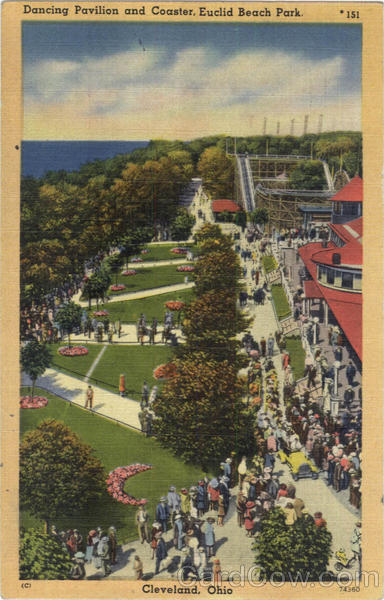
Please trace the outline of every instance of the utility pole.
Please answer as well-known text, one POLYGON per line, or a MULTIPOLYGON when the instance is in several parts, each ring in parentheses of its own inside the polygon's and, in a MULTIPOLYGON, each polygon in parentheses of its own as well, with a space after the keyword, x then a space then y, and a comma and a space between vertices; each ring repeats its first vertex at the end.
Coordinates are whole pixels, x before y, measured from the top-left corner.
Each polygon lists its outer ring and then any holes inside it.
POLYGON ((277 121, 276 135, 278 136, 280 133, 280 121, 277 121))
POLYGON ((293 136, 294 134, 294 127, 295 119, 291 119, 290 135, 293 136))
POLYGON ((267 135, 266 134, 267 123, 267 119, 268 118, 264 117, 263 128, 263 136, 267 135))
POLYGON ((323 119, 323 114, 320 114, 319 117, 318 125, 318 129, 317 133, 320 134, 322 133, 323 119))
POLYGON ((309 115, 305 115, 304 122, 304 126, 303 135, 306 135, 307 133, 308 125, 309 115))

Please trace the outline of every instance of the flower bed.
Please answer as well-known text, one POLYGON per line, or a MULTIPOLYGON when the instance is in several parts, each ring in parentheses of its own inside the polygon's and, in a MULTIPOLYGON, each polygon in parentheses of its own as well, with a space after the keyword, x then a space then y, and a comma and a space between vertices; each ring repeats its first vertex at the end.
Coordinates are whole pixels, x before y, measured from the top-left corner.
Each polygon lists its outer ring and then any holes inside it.
POLYGON ((149 249, 143 249, 141 252, 141 254, 145 254, 144 255, 149 253, 149 249))
POLYGON ((122 273, 123 276, 132 276, 137 274, 137 271, 133 269, 128 269, 130 270, 127 270, 123 272, 122 273))
POLYGON ((143 259, 139 257, 134 257, 136 258, 131 258, 133 259, 129 262, 135 263, 138 263, 143 262, 143 259))
POLYGON ((125 285, 123 284, 113 284, 115 285, 111 285, 110 288, 111 291, 121 291, 125 289, 125 285))
POLYGON ((98 311, 94 311, 93 314, 94 317, 104 317, 109 315, 109 312, 105 310, 102 310, 98 311))
POLYGON ((170 251, 171 253, 183 255, 187 254, 188 251, 190 251, 186 248, 178 247, 174 248, 173 247, 170 251))
POLYGON ((177 271, 182 272, 190 272, 194 271, 194 267, 189 265, 182 265, 178 267, 177 266, 177 271))
POLYGON ((182 310, 185 307, 185 303, 184 303, 180 301, 169 301, 165 303, 165 305, 169 310, 174 311, 178 311, 182 310))
POLYGON ((141 499, 139 500, 128 494, 124 490, 124 486, 127 479, 139 473, 152 469, 151 465, 140 464, 136 463, 128 466, 118 467, 109 473, 109 475, 106 481, 108 493, 116 500, 121 503, 136 506, 142 505, 147 503, 147 499, 141 499))
POLYGON ((153 374, 154 378, 159 380, 162 379, 169 379, 175 376, 176 374, 176 367, 172 362, 160 365, 154 370, 153 374))
POLYGON ((82 346, 71 346, 73 347, 65 346, 67 347, 62 347, 58 349, 58 353, 62 355, 63 356, 73 357, 74 356, 82 356, 88 354, 88 350, 86 347, 82 346))
POLYGON ((32 396, 22 396, 20 399, 20 408, 25 409, 36 409, 45 407, 48 403, 48 399, 44 397, 38 396, 30 397, 32 396))

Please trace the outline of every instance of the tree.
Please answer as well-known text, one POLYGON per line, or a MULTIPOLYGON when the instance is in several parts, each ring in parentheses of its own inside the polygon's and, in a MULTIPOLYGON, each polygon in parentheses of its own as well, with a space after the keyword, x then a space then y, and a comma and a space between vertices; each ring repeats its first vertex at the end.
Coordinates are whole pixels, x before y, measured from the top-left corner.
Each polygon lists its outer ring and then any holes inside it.
POLYGON ((69 346, 71 345, 70 338, 71 333, 81 325, 82 309, 80 305, 78 305, 72 301, 70 301, 62 306, 58 311, 55 318, 59 324, 62 330, 66 332, 68 336, 68 342, 69 346))
POLYGON ((253 548, 256 552, 256 562, 261 568, 262 574, 267 580, 278 574, 287 581, 292 580, 300 573, 304 581, 318 581, 321 574, 326 572, 329 559, 332 554, 331 550, 332 536, 326 527, 316 527, 313 518, 308 515, 301 517, 292 525, 286 525, 284 512, 279 508, 275 508, 268 513, 262 521, 260 534, 253 548))
POLYGON ((19 565, 19 575, 21 580, 29 579, 60 580, 68 579, 71 572, 72 562, 68 552, 63 548, 61 543, 55 539, 52 535, 47 534, 43 534, 34 530, 22 531, 20 537, 19 556, 20 560, 19 565))
POLYGON ((52 359, 51 353, 48 347, 44 344, 40 343, 36 340, 32 340, 25 345, 21 350, 21 366, 23 371, 30 377, 32 382, 31 393, 31 397, 34 398, 34 390, 36 379, 40 376, 42 376, 46 369, 50 366, 52 359))
POLYGON ((217 464, 218 457, 228 456, 232 450, 239 454, 249 452, 248 442, 252 437, 252 421, 244 416, 242 398, 244 387, 237 376, 237 367, 227 360, 218 362, 204 352, 198 352, 173 361, 176 367, 176 375, 166 382, 160 395, 155 401, 153 406, 157 418, 154 422, 155 431, 161 443, 185 461, 200 465, 206 470, 217 464))
POLYGON ((121 267, 123 263, 123 258, 120 253, 116 253, 118 254, 113 254, 107 257, 105 261, 105 265, 108 270, 115 274, 115 283, 117 286, 118 279, 118 275, 120 271, 121 267))
POLYGON ((143 249, 144 245, 150 241, 152 237, 152 229, 148 227, 140 227, 131 230, 128 232, 118 240, 118 244, 120 249, 121 256, 125 258, 126 266, 128 263, 130 258, 136 255, 143 249))
POLYGON ((172 239, 178 241, 183 240, 187 240, 190 236, 192 228, 195 223, 195 218, 191 215, 190 215, 186 209, 179 209, 178 213, 175 218, 171 221, 170 228, 172 239))
POLYGON ((229 251, 213 251, 200 257, 196 264, 193 274, 193 278, 195 282, 196 294, 199 296, 212 289, 219 290, 227 290, 231 293, 235 294, 240 287, 239 280, 241 273, 238 257, 232 249, 229 251))
POLYGON ((325 179, 322 162, 320 161, 311 160, 300 162, 290 174, 290 179, 293 189, 321 190, 326 182, 325 179))
POLYGON ((235 335, 245 330, 250 322, 237 308, 236 297, 231 293, 225 290, 210 290, 190 303, 185 310, 185 318, 183 322, 183 331, 186 338, 186 344, 181 348, 188 352, 193 352, 199 349, 217 360, 229 360, 234 364, 238 363, 237 351, 240 343, 235 339, 235 335))
POLYGON ((216 147, 208 147, 201 155, 198 164, 198 170, 203 180, 204 188, 211 193, 213 199, 224 198, 232 198, 234 186, 234 164, 232 159, 227 157, 223 151, 216 147))
POLYGON ((26 433, 22 441, 20 449, 20 503, 22 508, 27 510, 33 515, 44 520, 47 532, 49 528, 49 520, 69 516, 86 507, 100 496, 105 487, 105 475, 101 463, 93 454, 93 449, 81 441, 79 437, 64 424, 52 418, 41 423, 36 429, 26 433))
POLYGON ((264 225, 268 222, 269 218, 268 211, 266 208, 258 208, 256 209, 250 213, 250 221, 254 224, 264 225))

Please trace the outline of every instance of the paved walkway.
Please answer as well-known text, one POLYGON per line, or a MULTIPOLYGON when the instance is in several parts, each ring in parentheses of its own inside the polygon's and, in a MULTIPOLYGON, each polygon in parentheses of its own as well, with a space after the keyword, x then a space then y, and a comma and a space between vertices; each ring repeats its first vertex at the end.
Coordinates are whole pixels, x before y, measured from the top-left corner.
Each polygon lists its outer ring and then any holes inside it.
POLYGON ((132 262, 128 263, 128 269, 135 269, 152 267, 170 266, 175 265, 190 264, 185 257, 182 259, 174 259, 154 261, 132 262))
MULTIPOLYGON (((113 340, 112 345, 118 344, 121 345, 141 345, 137 340, 136 324, 131 324, 123 323, 121 337, 119 338, 115 333, 113 336, 113 340)), ((90 339, 87 335, 81 333, 77 335, 72 333, 71 337, 71 342, 86 344, 95 344, 100 343, 95 339, 95 335, 94 333, 90 339)), ((184 337, 181 329, 176 327, 171 332, 176 335, 178 343, 185 343, 185 337, 184 337)), ((163 327, 158 327, 158 331, 155 337, 155 345, 169 345, 169 342, 166 344, 161 341, 163 327)), ((148 344, 148 336, 145 336, 144 341, 147 346, 148 344)), ((107 337, 105 334, 102 341, 106 344, 107 337)), ((65 344, 65 338, 63 342, 65 344)))
MULTIPOLYGON (((127 398, 122 398, 117 394, 106 390, 100 387, 93 385, 94 393, 94 402, 93 413, 116 420, 130 427, 141 430, 138 415, 140 411, 140 405, 137 401, 127 398)), ((43 376, 38 378, 36 385, 71 402, 81 407, 85 407, 86 393, 88 383, 82 379, 78 379, 65 373, 52 369, 48 369, 43 376)), ((32 384, 28 376, 22 373, 22 386, 28 386, 32 384)))
MULTIPOLYGON (((171 292, 176 292, 181 290, 188 289, 194 287, 193 281, 188 283, 183 283, 166 286, 133 292, 121 293, 122 294, 111 295, 108 303, 118 302, 126 300, 131 300, 138 299, 164 294, 171 292)), ((73 301, 79 304, 83 307, 88 307, 89 305, 88 300, 80 300, 81 291, 72 297, 73 301)), ((91 306, 96 306, 96 302, 92 301, 91 306)))

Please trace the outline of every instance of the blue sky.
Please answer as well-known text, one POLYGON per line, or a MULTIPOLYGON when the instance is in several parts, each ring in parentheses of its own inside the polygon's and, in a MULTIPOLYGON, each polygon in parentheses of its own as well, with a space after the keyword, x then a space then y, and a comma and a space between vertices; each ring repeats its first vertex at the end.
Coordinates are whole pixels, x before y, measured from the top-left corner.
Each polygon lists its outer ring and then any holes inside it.
POLYGON ((305 114, 309 114, 309 130, 316 130, 319 113, 323 114, 324 129, 360 129, 361 77, 361 27, 348 25, 206 24, 67 23, 28 22, 23 24, 25 139, 138 139, 178 137, 184 139, 216 133, 247 135, 260 133, 265 115, 271 133, 275 132, 278 119, 281 133, 289 133, 291 118, 295 119, 296 133, 301 133, 305 114))

